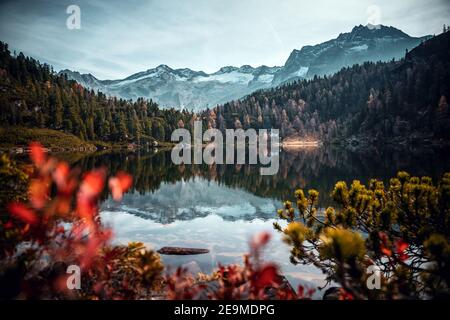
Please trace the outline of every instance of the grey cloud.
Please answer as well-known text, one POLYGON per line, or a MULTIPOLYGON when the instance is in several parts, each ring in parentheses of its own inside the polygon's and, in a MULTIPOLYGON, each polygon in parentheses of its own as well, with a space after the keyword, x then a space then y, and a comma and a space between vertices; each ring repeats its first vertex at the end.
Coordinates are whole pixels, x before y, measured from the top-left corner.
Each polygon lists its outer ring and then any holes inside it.
POLYGON ((84 72, 90 72, 100 78, 119 78, 163 64, 176 68, 183 67, 212 72, 225 65, 282 65, 292 49, 325 41, 351 29, 354 25, 365 24, 367 20, 366 10, 368 6, 374 4, 379 6, 382 14, 381 23, 394 26, 414 36, 439 33, 444 23, 450 24, 450 4, 445 0, 423 1, 419 0, 403 1, 381 0, 349 0, 345 1, 323 0, 308 1, 302 0, 246 0, 190 0, 146 1, 142 0, 120 1, 55 0, 35 1, 0 1, 0 40, 8 42, 12 48, 54 65, 55 69, 68 68, 84 72), (65 11, 69 4, 78 4, 81 9, 81 30, 68 30, 65 26, 67 15, 65 11))

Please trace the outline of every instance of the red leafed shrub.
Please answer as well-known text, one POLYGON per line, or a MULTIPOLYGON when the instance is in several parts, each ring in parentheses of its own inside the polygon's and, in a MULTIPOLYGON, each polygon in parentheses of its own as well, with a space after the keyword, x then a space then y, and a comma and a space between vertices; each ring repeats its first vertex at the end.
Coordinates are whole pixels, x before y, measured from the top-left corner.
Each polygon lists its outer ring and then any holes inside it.
POLYGON ((305 288, 300 286, 297 292, 291 287, 284 277, 280 274, 278 266, 272 263, 266 263, 261 260, 262 251, 270 239, 270 233, 264 232, 256 235, 250 243, 250 253, 244 256, 244 262, 242 266, 236 264, 225 266, 220 265, 217 271, 211 276, 201 279, 195 278, 180 267, 177 272, 165 278, 166 288, 166 297, 169 299, 212 299, 219 300, 286 299, 310 299, 315 291, 310 289, 305 292, 305 288))
MULTIPOLYGON (((268 233, 257 234, 250 243, 250 253, 244 257, 244 266, 236 265, 220 266, 213 275, 194 278, 180 267, 173 275, 162 276, 163 267, 158 254, 145 248, 142 243, 131 243, 126 246, 111 246, 112 231, 102 225, 99 214, 99 198, 105 187, 109 186, 113 199, 119 201, 132 184, 132 177, 122 171, 107 181, 107 168, 96 169, 83 174, 76 169, 71 169, 68 164, 48 156, 39 144, 33 143, 30 147, 34 168, 26 178, 11 168, 11 163, 7 158, 1 157, 2 164, 13 173, 7 176, 10 181, 19 178, 28 184, 27 202, 23 197, 11 197, 12 201, 6 205, 6 215, 0 216, 0 239, 4 245, 0 248, 0 299, 144 299, 155 298, 178 299, 285 299, 310 298, 314 291, 299 287, 297 294, 280 274, 277 266, 272 263, 266 263, 261 260, 262 251, 271 238, 268 233), (71 271, 74 267, 79 268, 81 279, 77 288, 71 271)), ((0 181, 4 181, 1 173, 0 181)))
MULTIPOLYGON (((2 240, 6 245, 1 247, 0 278, 0 298, 55 298, 128 299, 148 297, 163 269, 158 255, 148 250, 140 243, 132 243, 127 246, 111 246, 112 231, 101 224, 98 208, 99 198, 105 187, 106 169, 97 169, 81 175, 78 170, 69 168, 68 164, 47 156, 40 144, 33 143, 30 147, 31 156, 35 169, 30 178, 28 190, 28 202, 12 202, 7 205, 8 214, 3 216, 0 227, 2 240), (70 290, 67 283, 71 274, 66 271, 71 264, 80 268, 81 286, 80 290, 70 290)), ((115 200, 120 200, 123 194, 131 187, 132 177, 121 171, 118 175, 109 179, 109 184, 115 200)))

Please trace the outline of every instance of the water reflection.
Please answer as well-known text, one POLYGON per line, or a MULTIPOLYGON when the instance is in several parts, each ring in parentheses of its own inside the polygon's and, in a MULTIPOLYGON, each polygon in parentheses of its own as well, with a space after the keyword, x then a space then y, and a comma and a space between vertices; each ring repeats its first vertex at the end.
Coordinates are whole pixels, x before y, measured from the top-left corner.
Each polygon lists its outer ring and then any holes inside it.
POLYGON ((172 183, 164 182, 160 184, 159 189, 147 194, 133 193, 125 195, 121 203, 117 204, 109 199, 104 203, 103 208, 106 210, 125 211, 146 219, 150 219, 157 222, 165 224, 171 223, 180 220, 191 220, 198 217, 205 217, 211 214, 215 214, 223 218, 224 220, 233 221, 241 219, 246 220, 252 220, 256 218, 269 219, 273 217, 279 202, 269 198, 265 199, 254 195, 241 189, 226 187, 213 180, 209 180, 203 177, 195 177, 188 180, 180 179, 182 180, 172 183))
POLYGON ((289 249, 273 231, 272 224, 282 200, 291 198, 295 188, 316 188, 321 194, 319 204, 322 208, 331 204, 328 195, 337 180, 344 180, 350 182, 355 178, 365 182, 374 177, 386 180, 400 170, 406 170, 416 175, 429 175, 435 179, 449 169, 448 154, 443 151, 398 152, 376 151, 360 154, 332 148, 319 148, 280 153, 280 170, 276 176, 260 176, 258 166, 242 165, 172 165, 169 152, 147 152, 96 154, 78 160, 75 164, 86 170, 101 166, 107 166, 111 175, 121 169, 130 173, 134 176, 134 187, 119 204, 104 196, 101 215, 104 222, 112 226, 117 243, 126 243, 130 241, 140 241, 156 249, 165 246, 176 246, 209 248, 210 254, 194 256, 163 256, 164 263, 169 267, 184 265, 194 272, 210 272, 220 263, 241 263, 243 254, 247 249, 248 238, 262 229, 275 235, 266 253, 266 258, 278 263, 289 280, 296 286, 300 281, 315 286, 323 284, 323 276, 313 266, 295 266, 289 263, 289 249))
MULTIPOLYGON (((278 200, 290 199, 296 188, 315 188, 321 193, 320 206, 326 206, 331 204, 328 196, 337 181, 342 180, 349 182, 356 179, 366 182, 371 178, 378 178, 386 181, 400 170, 405 170, 415 175, 428 175, 435 179, 439 178, 444 172, 449 170, 448 151, 444 150, 412 150, 399 152, 374 150, 363 153, 353 153, 339 148, 320 148, 299 150, 295 152, 281 152, 280 157, 280 169, 277 175, 269 176, 260 176, 258 165, 174 165, 171 161, 169 151, 124 153, 95 154, 81 159, 75 163, 85 170, 95 167, 104 166, 109 168, 110 174, 122 169, 132 174, 134 179, 133 193, 147 196, 163 187, 168 190, 170 184, 176 184, 171 188, 175 195, 182 193, 194 193, 194 188, 199 192, 209 187, 213 188, 217 185, 244 190, 256 196, 278 200), (217 184, 204 185, 208 181, 217 184)), ((174 205, 166 214, 173 215, 174 205)), ((130 196, 129 201, 139 201, 130 196)), ((218 198, 211 193, 207 196, 218 198)), ((165 199, 173 201, 178 199, 165 199)))

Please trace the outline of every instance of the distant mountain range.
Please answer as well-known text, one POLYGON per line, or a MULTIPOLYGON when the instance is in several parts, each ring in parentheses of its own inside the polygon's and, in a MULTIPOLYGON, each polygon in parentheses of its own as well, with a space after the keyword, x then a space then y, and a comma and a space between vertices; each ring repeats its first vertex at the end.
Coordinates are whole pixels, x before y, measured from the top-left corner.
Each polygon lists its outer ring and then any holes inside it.
POLYGON ((101 91, 107 94, 128 99, 135 99, 141 97, 152 99, 163 107, 186 108, 192 110, 198 110, 208 107, 213 107, 217 104, 242 97, 258 89, 270 87, 275 73, 281 68, 262 66, 256 68, 246 65, 239 68, 230 66, 224 67, 211 75, 201 71, 194 71, 190 69, 173 69, 166 65, 161 65, 153 69, 138 73, 121 80, 99 80, 90 74, 82 74, 68 70, 63 70, 59 72, 67 74, 68 78, 76 81, 86 87, 101 91))
POLYGON ((355 26, 350 33, 342 33, 336 38, 314 46, 305 46, 299 50, 293 50, 283 67, 273 67, 261 66, 256 68, 246 65, 239 67, 227 66, 211 74, 186 68, 182 69, 173 69, 166 65, 161 65, 155 68, 134 74, 124 79, 118 80, 100 80, 90 74, 84 74, 66 69, 59 71, 86 87, 101 91, 106 94, 127 99, 136 99, 140 97, 151 99, 163 107, 186 108, 192 110, 199 110, 241 98, 259 89, 274 87, 293 80, 331 74, 344 67, 368 61, 386 61, 403 57, 406 51, 415 47, 431 36, 417 37, 412 37, 398 29, 381 25, 374 26, 370 25, 364 26, 355 26))

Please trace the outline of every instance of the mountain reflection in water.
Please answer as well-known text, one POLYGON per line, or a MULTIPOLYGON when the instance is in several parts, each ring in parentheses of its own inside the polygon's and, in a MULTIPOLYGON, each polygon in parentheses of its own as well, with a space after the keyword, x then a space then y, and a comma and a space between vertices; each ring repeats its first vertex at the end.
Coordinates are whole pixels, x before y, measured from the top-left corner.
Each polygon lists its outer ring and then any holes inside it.
POLYGON ((125 211, 146 219, 150 219, 156 222, 167 224, 179 220, 191 220, 198 217, 204 217, 211 214, 215 214, 223 218, 224 220, 233 221, 241 219, 246 220, 252 220, 256 218, 267 219, 273 218, 279 202, 269 198, 264 199, 240 189, 227 187, 219 184, 215 181, 210 181, 203 177, 195 177, 186 181, 183 179, 174 183, 169 183, 163 182, 160 186, 158 190, 147 194, 134 193, 125 195, 123 199, 119 205, 110 200, 105 202, 103 208, 106 210, 114 210, 125 211))
MULTIPOLYGON (((177 187, 173 185, 173 197, 183 194, 196 193, 191 188, 203 192, 202 187, 194 187, 197 183, 204 186, 207 181, 216 182, 207 186, 213 188, 218 185, 247 191, 255 196, 277 200, 279 204, 284 200, 291 199, 296 188, 317 189, 320 193, 319 205, 325 207, 332 204, 329 195, 335 183, 341 179, 350 183, 354 178, 366 183, 371 177, 381 179, 386 182, 400 170, 405 170, 414 175, 428 175, 435 179, 439 178, 444 172, 449 170, 448 157, 448 151, 428 150, 411 150, 400 152, 374 150, 360 154, 340 149, 322 147, 302 149, 296 152, 280 152, 280 168, 278 174, 271 176, 260 176, 258 165, 173 165, 170 156, 170 151, 148 152, 131 152, 96 154, 80 159, 75 165, 81 166, 83 170, 88 170, 94 167, 106 166, 111 174, 121 170, 125 171, 133 175, 134 179, 133 187, 130 193, 148 195, 162 187, 168 189, 170 184, 180 183, 177 187)), ((235 199, 227 199, 233 204, 235 199)), ((208 193, 209 197, 219 198, 208 193)), ((173 216, 173 210, 167 213, 173 216)), ((172 197, 171 201, 178 201, 172 197)), ((228 201, 224 198, 223 203, 228 201)))

